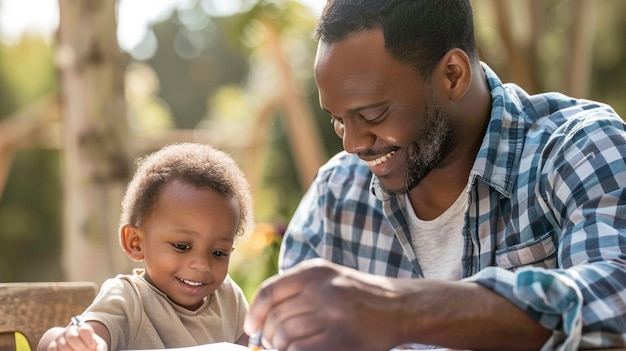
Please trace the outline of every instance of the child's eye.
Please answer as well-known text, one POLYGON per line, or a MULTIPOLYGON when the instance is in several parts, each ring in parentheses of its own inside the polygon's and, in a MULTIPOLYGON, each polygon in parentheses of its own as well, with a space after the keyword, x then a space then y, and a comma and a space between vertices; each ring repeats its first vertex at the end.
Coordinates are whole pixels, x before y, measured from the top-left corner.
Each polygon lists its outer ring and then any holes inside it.
POLYGON ((182 251, 186 251, 190 249, 191 247, 190 245, 186 244, 176 243, 172 243, 172 246, 177 250, 182 251))
POLYGON ((228 253, 223 251, 215 250, 212 254, 217 257, 220 258, 228 257, 229 254, 228 253))

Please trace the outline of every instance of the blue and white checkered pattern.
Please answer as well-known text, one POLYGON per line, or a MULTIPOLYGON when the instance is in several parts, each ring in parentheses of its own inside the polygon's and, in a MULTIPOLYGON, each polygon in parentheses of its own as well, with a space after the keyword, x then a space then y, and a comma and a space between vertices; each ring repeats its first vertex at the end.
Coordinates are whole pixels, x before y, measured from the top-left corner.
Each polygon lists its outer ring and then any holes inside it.
MULTIPOLYGON (((516 85, 503 84, 489 66, 483 65, 492 93, 492 114, 486 133, 469 178, 469 204, 463 231, 465 246, 462 271, 464 279, 475 281, 499 293, 527 312, 545 326, 554 330, 553 336, 544 346, 543 350, 566 350, 626 345, 626 127, 623 121, 609 106, 592 101, 575 99, 556 93, 529 95, 516 85)), ((341 152, 321 168, 290 222, 281 249, 279 267, 285 269, 309 258, 320 257, 366 272, 394 277, 422 277, 407 225, 405 202, 384 192, 366 164, 353 155, 341 152)))

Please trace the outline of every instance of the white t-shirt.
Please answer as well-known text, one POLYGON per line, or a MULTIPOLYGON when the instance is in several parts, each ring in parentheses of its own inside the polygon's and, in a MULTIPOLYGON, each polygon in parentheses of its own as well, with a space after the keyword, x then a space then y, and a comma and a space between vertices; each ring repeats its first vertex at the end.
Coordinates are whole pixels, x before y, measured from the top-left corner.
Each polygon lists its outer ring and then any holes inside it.
POLYGON ((135 270, 129 275, 120 275, 103 283, 100 292, 81 317, 85 321, 99 321, 107 327, 111 336, 110 350, 162 348, 184 347, 217 342, 235 342, 243 333, 243 323, 248 307, 248 303, 240 287, 228 276, 219 288, 207 298, 203 305, 195 311, 191 311, 174 303, 163 293, 146 280, 141 270, 135 270))
POLYGON ((429 221, 422 220, 417 217, 406 194, 405 198, 408 215, 409 230, 419 265, 425 278, 431 278, 453 280, 459 280, 461 276, 461 261, 464 245, 462 231, 468 198, 468 193, 464 190, 449 209, 438 217, 429 221))

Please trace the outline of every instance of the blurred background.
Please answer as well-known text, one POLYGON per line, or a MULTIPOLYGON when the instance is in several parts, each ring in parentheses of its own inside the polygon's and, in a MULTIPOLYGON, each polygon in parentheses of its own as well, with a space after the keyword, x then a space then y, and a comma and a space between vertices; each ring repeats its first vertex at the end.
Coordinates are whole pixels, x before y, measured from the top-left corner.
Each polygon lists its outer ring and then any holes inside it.
MULTIPOLYGON (((239 242, 232 256, 230 272, 250 299, 261 281, 276 272, 277 253, 285 226, 318 167, 342 147, 320 107, 312 74, 316 42, 310 37, 324 0, 0 0, 0 282, 49 281, 93 281, 99 284, 118 273, 128 273, 135 265, 124 255, 118 244, 119 203, 138 157, 173 142, 194 141, 208 143, 231 154, 242 167, 252 186, 257 224, 255 232, 239 242)), ((530 92, 554 91, 610 103, 621 116, 626 116, 626 1, 604 0, 474 0, 477 39, 482 59, 494 68, 504 81, 514 81, 530 92)))

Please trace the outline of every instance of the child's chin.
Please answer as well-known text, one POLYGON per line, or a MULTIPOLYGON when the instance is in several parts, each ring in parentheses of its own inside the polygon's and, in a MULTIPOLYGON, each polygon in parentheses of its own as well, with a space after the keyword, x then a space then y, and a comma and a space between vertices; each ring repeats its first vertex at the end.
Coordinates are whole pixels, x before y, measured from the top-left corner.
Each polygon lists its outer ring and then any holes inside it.
POLYGON ((197 302, 190 305, 188 304, 186 304, 176 303, 180 306, 188 310, 193 311, 194 311, 201 307, 204 301, 203 300, 198 302, 197 302))

